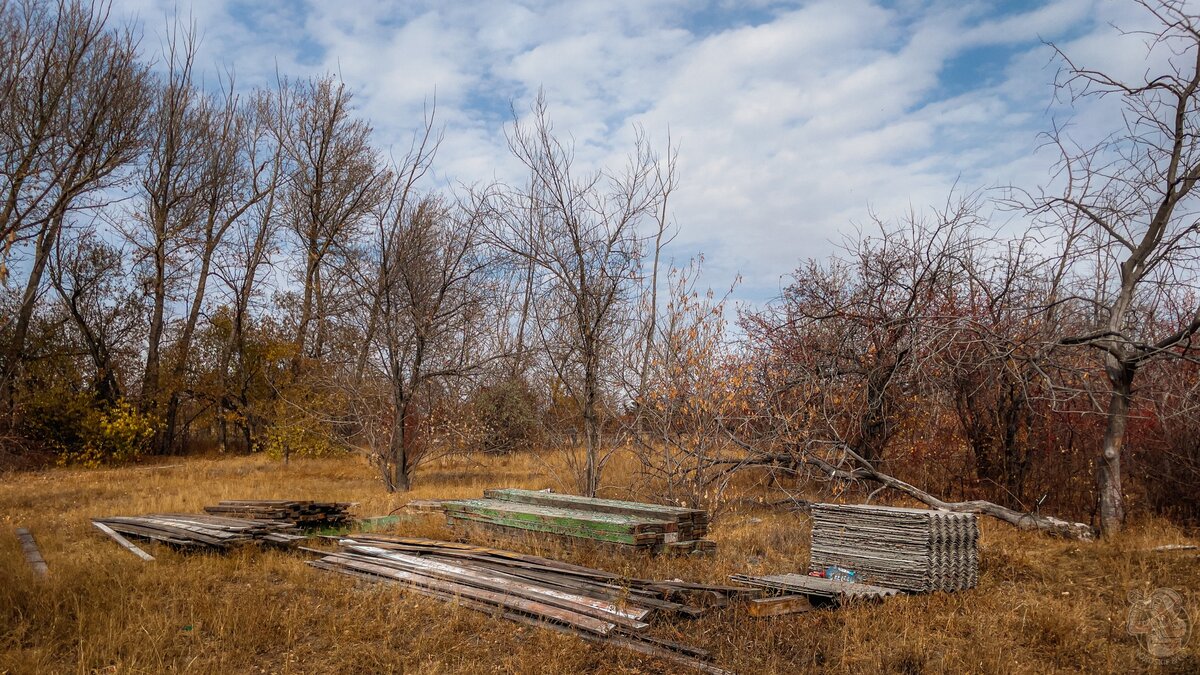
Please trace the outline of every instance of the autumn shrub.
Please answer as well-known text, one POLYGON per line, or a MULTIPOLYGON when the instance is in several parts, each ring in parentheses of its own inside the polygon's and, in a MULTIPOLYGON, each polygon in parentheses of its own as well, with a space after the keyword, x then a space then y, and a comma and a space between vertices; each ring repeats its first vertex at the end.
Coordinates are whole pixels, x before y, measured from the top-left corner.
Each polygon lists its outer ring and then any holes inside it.
POLYGON ((157 418, 139 411, 134 406, 122 399, 110 404, 97 403, 88 392, 69 392, 46 390, 35 396, 26 404, 22 431, 27 438, 53 452, 61 465, 74 464, 90 467, 128 462, 148 451, 158 428, 157 418))
POLYGON ((262 437, 260 449, 272 458, 287 458, 291 456, 318 457, 330 456, 347 450, 345 444, 339 441, 324 425, 310 420, 309 424, 296 421, 284 421, 269 426, 262 437))
POLYGON ((505 453, 528 447, 536 441, 540 432, 540 423, 536 396, 527 384, 517 378, 510 378, 482 389, 474 396, 473 407, 479 428, 479 445, 483 450, 493 453, 505 453))

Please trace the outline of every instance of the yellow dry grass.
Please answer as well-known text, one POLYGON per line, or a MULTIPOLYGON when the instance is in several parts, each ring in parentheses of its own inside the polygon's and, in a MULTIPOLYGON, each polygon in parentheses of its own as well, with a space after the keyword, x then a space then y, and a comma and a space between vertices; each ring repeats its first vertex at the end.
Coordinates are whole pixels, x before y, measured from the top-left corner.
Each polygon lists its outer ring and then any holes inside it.
MULTIPOLYGON (((90 528, 89 517, 194 510, 223 498, 285 498, 356 501, 359 515, 387 514, 411 499, 475 496, 490 486, 558 487, 546 457, 518 455, 500 458, 443 460, 422 470, 410 495, 386 495, 368 464, 356 458, 297 460, 286 466, 262 457, 176 460, 178 467, 61 470, 3 475, 0 484, 0 673, 458 673, 675 672, 677 666, 437 602, 310 568, 304 554, 250 549, 226 555, 178 553, 147 544, 159 560, 145 564, 90 528), (33 531, 51 568, 49 578, 38 581, 25 563, 12 530, 22 525, 33 531)), ((1051 540, 984 520, 980 587, 965 593, 901 597, 879 605, 756 620, 731 607, 698 620, 663 621, 659 634, 713 650, 718 665, 744 673, 839 672, 991 672, 1200 672, 1195 625, 1188 650, 1172 663, 1152 664, 1125 626, 1129 591, 1166 586, 1186 592, 1193 621, 1200 621, 1195 592, 1200 573, 1196 552, 1152 553, 1150 546, 1187 541, 1184 533, 1161 521, 1136 523, 1120 538, 1090 545, 1051 540)), ((542 537, 505 541, 510 547, 636 575, 720 582, 733 572, 772 573, 801 570, 807 561, 808 523, 805 515, 745 507, 725 513, 710 533, 720 550, 710 558, 652 557, 570 545, 542 537)), ((434 516, 417 516, 400 523, 400 533, 444 538, 455 536, 434 516)))

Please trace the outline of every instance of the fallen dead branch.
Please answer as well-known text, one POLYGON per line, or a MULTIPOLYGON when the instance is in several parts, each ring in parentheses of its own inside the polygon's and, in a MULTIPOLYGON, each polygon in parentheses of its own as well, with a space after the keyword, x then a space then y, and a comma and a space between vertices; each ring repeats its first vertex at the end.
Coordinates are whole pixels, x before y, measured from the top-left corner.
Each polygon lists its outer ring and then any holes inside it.
MULTIPOLYGON (((972 500, 960 502, 946 502, 906 482, 884 473, 851 449, 843 445, 839 448, 854 465, 851 469, 840 468, 826 461, 812 452, 804 450, 798 460, 814 467, 831 478, 848 481, 870 481, 898 491, 931 507, 945 511, 986 515, 1024 530, 1041 532, 1051 535, 1079 541, 1095 541, 1097 533, 1096 529, 1086 523, 1074 522, 1040 514, 1020 512, 985 500, 972 500)), ((797 456, 763 453, 726 429, 726 435, 741 448, 754 454, 754 462, 740 462, 738 467, 761 465, 781 462, 797 462, 797 456)))

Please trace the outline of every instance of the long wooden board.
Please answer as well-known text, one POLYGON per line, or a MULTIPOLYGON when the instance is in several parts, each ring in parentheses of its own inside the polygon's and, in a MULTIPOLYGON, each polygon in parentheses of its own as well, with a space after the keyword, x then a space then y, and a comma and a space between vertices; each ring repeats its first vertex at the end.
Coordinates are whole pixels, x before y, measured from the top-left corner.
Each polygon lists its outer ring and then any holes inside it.
POLYGON ((447 514, 455 521, 478 523, 516 530, 532 531, 604 542, 637 546, 649 546, 654 544, 656 539, 653 535, 646 537, 640 537, 636 534, 579 528, 534 520, 512 520, 490 517, 485 514, 467 513, 447 514))
POLYGON ((485 498, 554 507, 581 509, 589 511, 656 519, 691 522, 698 520, 707 521, 707 514, 701 510, 682 507, 618 500, 601 499, 561 493, 555 493, 508 488, 485 490, 485 498))
POLYGON ((431 577, 374 563, 337 553, 326 556, 327 561, 332 558, 339 565, 403 581, 409 584, 431 589, 556 620, 599 635, 607 635, 617 627, 614 623, 573 611, 504 593, 431 577))
POLYGON ((44 578, 48 573, 48 565, 43 557, 31 532, 25 528, 17 528, 15 533, 20 543, 24 556, 37 575, 44 578))
POLYGON ((154 557, 142 549, 131 542, 119 533, 114 530, 103 523, 93 521, 93 526, 111 538, 123 547, 136 555, 144 561, 155 561, 154 557))
POLYGON ((643 518, 617 514, 598 513, 584 510, 510 502, 499 500, 484 499, 450 501, 443 503, 447 514, 465 514, 480 515, 512 522, 537 522, 568 528, 605 532, 625 533, 629 534, 647 532, 663 533, 675 530, 677 523, 665 520, 643 518))

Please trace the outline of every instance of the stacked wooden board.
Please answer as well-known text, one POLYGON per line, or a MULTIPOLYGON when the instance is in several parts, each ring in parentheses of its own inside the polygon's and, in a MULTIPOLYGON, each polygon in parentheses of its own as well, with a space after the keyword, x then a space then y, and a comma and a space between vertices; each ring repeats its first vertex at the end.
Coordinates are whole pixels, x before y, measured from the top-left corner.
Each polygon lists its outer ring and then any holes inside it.
POLYGON ((459 604, 524 623, 531 623, 668 659, 706 672, 722 672, 710 663, 711 656, 703 650, 647 635, 650 619, 657 614, 697 616, 705 611, 702 600, 738 598, 757 594, 749 588, 634 579, 537 556, 458 543, 378 535, 359 535, 339 540, 340 551, 307 550, 322 554, 322 558, 308 563, 314 567, 376 581, 396 582, 415 592, 459 604))
POLYGON ((709 516, 703 510, 653 504, 592 498, 546 492, 511 489, 485 490, 485 498, 443 501, 440 506, 452 524, 470 523, 502 528, 533 531, 658 550, 663 548, 712 551, 716 543, 702 538, 708 533, 709 516))
POLYGON ((204 507, 205 512, 211 514, 257 520, 285 521, 294 523, 300 527, 308 528, 345 525, 351 518, 348 509, 353 505, 348 503, 290 500, 223 500, 216 505, 204 507))
POLYGON ((602 499, 550 492, 515 489, 494 489, 484 491, 485 498, 539 505, 582 510, 663 520, 674 524, 678 540, 683 541, 703 539, 708 534, 709 514, 701 509, 618 500, 602 499))
POLYGON ((296 528, 291 522, 234 518, 204 514, 149 514, 144 516, 118 517, 94 519, 93 523, 120 534, 164 543, 183 548, 201 550, 226 550, 246 543, 255 542, 287 546, 307 537, 289 532, 296 528))
POLYGON ((862 583, 842 581, 797 574, 783 574, 766 576, 730 575, 731 581, 747 586, 762 588, 773 592, 806 596, 816 605, 834 604, 839 605, 851 601, 876 601, 899 594, 899 590, 862 583))
POLYGON ((972 588, 978 583, 978 525, 974 515, 935 510, 865 505, 813 504, 811 511, 813 524, 810 569, 818 572, 832 565, 853 570, 864 583, 916 592, 954 591, 972 588))

